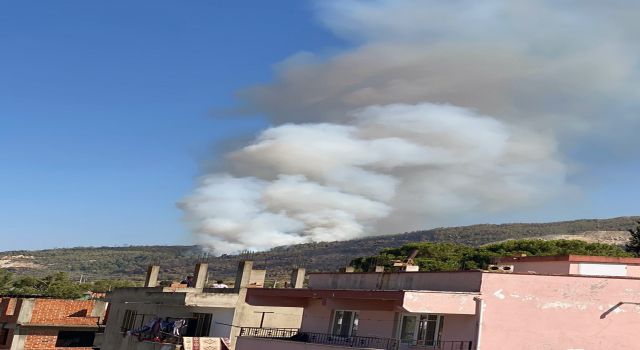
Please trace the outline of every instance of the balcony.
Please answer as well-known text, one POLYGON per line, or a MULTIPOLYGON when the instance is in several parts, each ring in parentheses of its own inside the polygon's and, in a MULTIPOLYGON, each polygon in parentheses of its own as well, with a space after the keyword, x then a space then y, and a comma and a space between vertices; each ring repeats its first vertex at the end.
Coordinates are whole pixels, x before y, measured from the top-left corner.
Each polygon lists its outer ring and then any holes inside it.
POLYGON ((410 344, 401 344, 399 349, 422 350, 473 350, 473 341, 436 341, 431 343, 419 342, 414 342, 410 344))
MULTIPOLYGON (((239 336, 242 337, 249 337, 283 341, 293 343, 328 345, 344 348, 354 348, 384 350, 398 350, 399 346, 399 340, 390 338, 364 337, 356 336, 346 337, 329 334, 301 331, 297 329, 267 328, 258 328, 242 327, 239 336)), ((300 347, 301 349, 310 347, 300 347)), ((293 349, 296 347, 289 347, 293 349)))

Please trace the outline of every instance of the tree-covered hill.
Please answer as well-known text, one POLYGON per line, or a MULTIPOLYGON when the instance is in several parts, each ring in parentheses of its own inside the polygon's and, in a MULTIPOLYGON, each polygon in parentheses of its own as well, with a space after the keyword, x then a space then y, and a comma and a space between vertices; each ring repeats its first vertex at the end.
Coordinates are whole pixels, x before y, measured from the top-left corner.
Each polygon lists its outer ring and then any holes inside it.
POLYGON ((491 225, 487 224, 461 227, 442 228, 391 235, 370 237, 351 241, 311 243, 275 248, 266 252, 216 257, 204 256, 205 252, 197 246, 142 246, 120 247, 93 247, 23 251, 0 252, 0 267, 20 275, 46 276, 58 271, 67 272, 72 278, 93 281, 100 279, 122 279, 143 280, 147 264, 160 264, 162 269, 161 280, 176 280, 193 271, 194 264, 203 259, 210 263, 210 278, 228 278, 234 275, 238 261, 244 259, 253 259, 258 268, 266 268, 271 279, 275 276, 285 277, 293 266, 303 266, 312 271, 329 271, 345 265, 355 258, 375 255, 385 248, 399 247, 409 243, 424 242, 451 242, 474 246, 511 239, 533 238, 554 235, 565 235, 572 236, 594 231, 625 231, 634 227, 636 222, 640 217, 622 217, 618 218, 598 220, 593 219, 548 223, 491 225))

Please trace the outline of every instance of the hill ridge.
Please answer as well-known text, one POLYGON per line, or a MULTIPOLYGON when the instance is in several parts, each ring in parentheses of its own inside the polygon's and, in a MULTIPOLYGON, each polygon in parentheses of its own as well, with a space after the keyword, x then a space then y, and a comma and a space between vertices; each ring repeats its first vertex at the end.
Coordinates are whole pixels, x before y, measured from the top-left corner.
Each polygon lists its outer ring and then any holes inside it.
MULTIPOLYGON (((236 255, 208 256, 205 250, 195 245, 149 245, 137 246, 56 248, 40 250, 19 250, 0 252, 0 267, 22 274, 45 275, 55 271, 68 271, 73 277, 82 275, 91 279, 118 278, 141 280, 148 264, 161 264, 161 279, 174 280, 192 272, 196 262, 205 260, 210 263, 210 274, 214 279, 232 276, 239 260, 252 259, 258 268, 266 268, 270 276, 286 276, 292 267, 303 266, 312 271, 323 271, 334 270, 346 264, 353 258, 377 254, 383 248, 398 247, 407 243, 423 241, 442 242, 455 242, 475 246, 511 239, 566 237, 590 239, 582 233, 595 232, 610 232, 616 237, 613 242, 624 243, 624 232, 635 225, 640 216, 625 216, 606 219, 587 219, 542 223, 477 224, 458 227, 445 227, 386 235, 371 236, 347 241, 321 242, 276 247, 268 251, 247 253, 236 255)), ((593 239, 606 239, 607 233, 602 237, 593 239)))

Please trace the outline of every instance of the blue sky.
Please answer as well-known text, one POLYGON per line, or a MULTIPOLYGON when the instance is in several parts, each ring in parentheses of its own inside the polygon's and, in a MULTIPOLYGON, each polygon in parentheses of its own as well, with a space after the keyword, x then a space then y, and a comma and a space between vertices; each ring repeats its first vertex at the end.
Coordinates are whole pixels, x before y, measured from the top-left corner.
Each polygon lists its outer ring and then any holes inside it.
POLYGON ((261 117, 215 119, 216 110, 231 106, 237 89, 270 78, 273 64, 300 50, 311 50, 339 45, 339 41, 314 22, 308 4, 302 1, 192 1, 178 4, 174 1, 72 1, 4 2, 0 4, 0 189, 0 250, 90 245, 157 244, 192 244, 175 203, 190 190, 203 160, 211 160, 218 141, 244 133, 251 134, 266 124, 261 117))
MULTIPOLYGON (((632 30, 636 24, 615 20, 619 14, 592 6, 577 12, 552 3, 538 2, 540 20, 549 21, 543 31, 534 15, 527 21, 509 18, 499 24, 489 15, 501 5, 478 11, 476 2, 460 7, 430 1, 322 1, 284 0, 188 1, 68 1, 0 2, 0 251, 76 246, 155 244, 192 244, 196 241, 184 223, 176 203, 198 188, 196 178, 210 170, 230 147, 225 141, 247 139, 269 126, 273 121, 336 122, 332 115, 375 104, 437 102, 449 103, 494 116, 502 123, 528 127, 542 140, 558 143, 559 150, 546 155, 549 161, 563 163, 562 189, 569 192, 538 206, 496 212, 477 210, 452 215, 442 221, 425 222, 424 228, 447 224, 526 221, 532 222, 638 214, 640 160, 637 154, 637 107, 638 48, 632 30), (432 63, 445 77, 426 75, 407 61, 390 70, 385 64, 407 46, 416 57, 444 57, 432 63), (493 68, 518 85, 492 85, 481 73, 462 80, 448 79, 478 62, 477 72, 487 68, 482 63, 506 59, 504 65, 493 68), (496 59, 475 59, 475 41, 499 45, 483 53, 496 59), (262 83, 261 95, 246 94, 239 102, 235 93, 262 83), (238 106, 257 111, 253 115, 229 116, 225 111, 238 106), (517 61, 557 69, 532 74, 517 61), (462 10, 466 24, 450 26, 446 19, 462 10), (592 50, 592 46, 624 48, 615 54, 592 50), (566 10, 576 15, 570 27, 564 22, 566 10), (411 88, 427 86, 436 82, 417 97, 411 88), (320 54, 286 61, 300 52, 320 54), (366 100, 370 91, 382 91, 376 99, 366 100), (522 43, 530 44, 530 51, 519 52, 522 43), (584 31, 588 26, 590 39, 582 42, 584 31), (555 131, 548 140, 544 130, 555 131), (515 116, 502 113, 517 110, 515 116), (433 45, 441 40, 448 45, 433 45)), ((484 177, 474 180, 480 187, 492 181, 484 177)), ((204 212, 196 219, 207 223, 211 213, 204 212)), ((414 228, 391 226, 397 233, 414 228)), ((542 186, 542 192, 554 192, 554 188, 542 186)), ((516 5, 507 14, 519 13, 516 5)))

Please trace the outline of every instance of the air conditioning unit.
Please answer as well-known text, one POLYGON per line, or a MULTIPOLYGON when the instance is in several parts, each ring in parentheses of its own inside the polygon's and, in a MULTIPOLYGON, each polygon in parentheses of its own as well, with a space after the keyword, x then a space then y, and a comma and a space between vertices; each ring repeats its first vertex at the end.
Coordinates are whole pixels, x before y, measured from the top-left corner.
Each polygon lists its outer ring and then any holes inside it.
POLYGON ((490 266, 489 264, 487 269, 489 272, 506 273, 512 273, 514 269, 514 265, 498 264, 491 264, 490 266))

